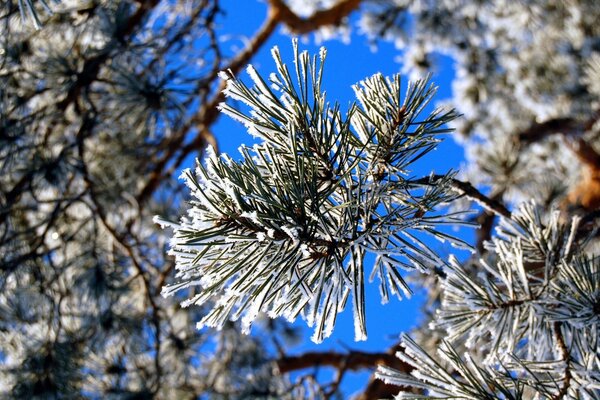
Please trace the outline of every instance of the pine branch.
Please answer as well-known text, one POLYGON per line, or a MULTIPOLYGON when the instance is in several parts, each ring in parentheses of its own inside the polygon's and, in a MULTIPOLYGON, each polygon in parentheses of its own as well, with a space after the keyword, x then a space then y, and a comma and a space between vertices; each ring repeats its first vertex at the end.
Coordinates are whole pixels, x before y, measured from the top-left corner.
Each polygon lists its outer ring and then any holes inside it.
POLYGON ((250 107, 253 111, 247 114, 226 104, 219 106, 222 111, 245 125, 249 132, 263 140, 259 145, 241 149, 243 160, 237 163, 225 155, 219 157, 212 150, 205 162, 198 165, 195 174, 188 170, 184 176, 194 196, 191 204, 195 221, 184 219, 178 224, 158 219, 161 225, 174 228, 172 251, 177 256, 178 282, 165 288, 164 295, 171 295, 183 288, 200 285, 205 290, 189 304, 215 303, 228 305, 215 307, 199 324, 218 327, 228 320, 242 318, 244 330, 248 330, 258 311, 294 319, 302 312, 308 313, 308 324, 315 327, 314 342, 331 334, 336 316, 345 306, 348 295, 352 293, 357 341, 366 339, 364 289, 364 259, 368 252, 376 255, 373 275, 378 276, 384 302, 392 295, 410 296, 411 290, 398 272, 397 268, 428 270, 431 262, 439 262, 439 257, 415 235, 419 232, 463 247, 469 244, 437 229, 438 224, 462 222, 453 215, 441 216, 431 215, 435 206, 454 198, 447 183, 449 176, 438 176, 438 182, 427 182, 429 187, 404 178, 411 164, 434 148, 440 134, 448 131, 443 125, 456 116, 452 111, 436 110, 423 119, 417 117, 435 93, 435 87, 426 81, 409 82, 403 102, 400 76, 386 78, 378 74, 364 80, 354 88, 361 106, 353 103, 345 117, 337 104, 329 105, 321 88, 325 50, 311 60, 306 52, 300 53, 294 41, 296 78, 292 77, 277 48, 273 49, 278 74, 271 74, 269 86, 250 65, 247 69, 255 85, 250 88, 228 71, 223 74, 227 81, 226 94, 250 107), (385 172, 385 179, 373 178, 380 170, 385 172))
MULTIPOLYGON (((215 95, 203 104, 199 110, 172 136, 167 141, 167 147, 164 154, 155 164, 152 169, 151 175, 138 195, 137 200, 141 202, 150 197, 164 179, 169 176, 180 167, 181 163, 194 151, 200 151, 207 145, 211 145, 217 150, 217 143, 210 129, 220 116, 218 106, 225 98, 223 91, 226 85, 225 81, 221 81, 215 95), (194 128, 198 129, 198 133, 190 143, 183 145, 189 131, 194 128), (166 170, 167 165, 171 165, 166 170)), ((234 75, 258 52, 273 33, 279 22, 273 12, 269 11, 263 25, 250 41, 244 51, 240 52, 233 60, 222 69, 231 71, 234 75)), ((210 82, 216 78, 216 70, 202 82, 210 82)))
POLYGON ((155 294, 152 289, 150 280, 146 271, 139 260, 135 250, 134 245, 130 244, 127 237, 128 235, 120 233, 108 220, 108 213, 101 203, 96 192, 96 185, 93 181, 86 163, 85 152, 85 133, 91 131, 90 125, 93 126, 96 122, 96 115, 84 115, 81 128, 78 133, 76 139, 79 159, 83 175, 83 179, 89 193, 93 208, 93 214, 98 216, 101 223, 112 237, 116 243, 127 255, 131 261, 141 280, 145 295, 152 312, 151 322, 155 331, 154 344, 155 351, 154 356, 154 365, 156 372, 155 383, 153 391, 154 395, 159 392, 161 383, 162 367, 160 362, 161 354, 161 345, 162 341, 160 323, 159 307, 154 296, 155 294))
POLYGON ((561 134, 565 136, 577 135, 590 130, 593 126, 600 118, 600 110, 596 110, 586 121, 581 121, 570 117, 566 117, 551 119, 541 123, 534 123, 528 128, 517 135, 518 139, 520 143, 529 144, 540 141, 554 134, 561 134))

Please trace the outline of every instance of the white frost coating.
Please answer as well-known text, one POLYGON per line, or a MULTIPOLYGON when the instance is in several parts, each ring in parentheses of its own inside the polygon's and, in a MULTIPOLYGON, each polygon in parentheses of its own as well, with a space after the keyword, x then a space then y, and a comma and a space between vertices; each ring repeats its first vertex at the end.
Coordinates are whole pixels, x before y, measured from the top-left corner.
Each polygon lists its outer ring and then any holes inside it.
POLYGON ((312 253, 309 248, 305 243, 303 243, 300 248, 301 252, 303 256, 303 257, 307 258, 311 256, 312 254, 312 253))
POLYGON ((257 240, 260 242, 262 242, 266 240, 267 238, 266 234, 263 232, 257 232, 256 235, 257 240))
POLYGON ((248 118, 238 110, 237 110, 225 103, 220 103, 217 107, 219 111, 228 116, 234 120, 241 123, 248 128, 250 126, 250 122, 248 118))
POLYGON ((232 75, 231 71, 227 70, 229 71, 219 71, 218 74, 219 78, 225 81, 227 81, 231 80, 232 75))
POLYGON ((157 215, 153 217, 153 222, 161 227, 161 229, 171 228, 173 229, 177 229, 181 226, 180 225, 171 221, 164 219, 160 216, 157 215))
POLYGON ((257 297, 257 298, 253 300, 251 305, 242 318, 241 323, 242 329, 242 333, 246 334, 250 334, 250 329, 253 322, 257 317, 261 310, 261 306, 263 303, 264 299, 268 292, 264 289, 257 297))
POLYGON ((292 239, 295 244, 300 242, 299 241, 299 231, 297 227, 289 226, 290 225, 286 225, 281 227, 282 230, 292 239))
POLYGON ((280 54, 279 47, 275 45, 271 49, 271 54, 273 59, 277 61, 280 57, 280 54))
POLYGON ((263 95, 267 95, 271 93, 269 89, 265 84, 265 82, 261 79, 256 70, 251 64, 249 64, 246 70, 248 74, 256 86, 260 91, 263 95))
POLYGON ((323 46, 321 46, 319 50, 319 57, 321 62, 324 62, 326 58, 327 52, 326 48, 323 46))
MULTIPOLYGON (((264 94, 260 94, 257 99, 261 102, 262 106, 274 110, 278 108, 278 103, 274 97, 273 98, 269 91, 269 95, 264 94)), ((275 133, 279 133, 281 132, 277 130, 273 130, 270 132, 275 133)))
POLYGON ((250 219, 253 223, 260 225, 262 225, 262 224, 258 218, 257 212, 255 211, 251 211, 253 212, 243 212, 239 215, 242 217, 250 219))

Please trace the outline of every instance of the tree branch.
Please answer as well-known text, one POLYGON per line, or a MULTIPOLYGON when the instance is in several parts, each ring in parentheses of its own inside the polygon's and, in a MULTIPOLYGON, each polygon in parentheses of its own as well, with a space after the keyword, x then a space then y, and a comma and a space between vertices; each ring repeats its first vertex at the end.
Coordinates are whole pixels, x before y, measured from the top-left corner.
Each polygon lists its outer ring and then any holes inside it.
MULTIPOLYGON (((397 386, 385 383, 382 379, 377 378, 375 374, 372 375, 367 386, 364 390, 355 400, 375 400, 391 398, 398 394, 399 390, 397 386)), ((411 366, 402 362, 395 356, 397 352, 401 352, 404 348, 402 347, 401 342, 398 342, 387 350, 387 354, 394 355, 397 361, 395 365, 389 365, 397 370, 409 374, 413 369, 411 366)))
POLYGON ((561 328, 561 322, 555 322, 553 326, 557 347, 561 355, 562 359, 566 365, 564 375, 564 379, 563 384, 559 391, 556 395, 552 397, 552 400, 558 400, 562 399, 566 397, 571 383, 572 375, 570 367, 570 360, 569 351, 566 344, 561 328))
MULTIPOLYGON (((461 194, 475 201, 485 209, 498 215, 507 218, 511 219, 511 212, 500 202, 494 198, 490 198, 483 194, 470 183, 458 180, 453 178, 450 181, 451 188, 461 194)), ((433 176, 422 178, 416 180, 410 181, 411 184, 426 185, 434 185, 435 180, 443 179, 444 175, 433 175, 433 176)))
POLYGON ((115 242, 129 257, 142 282, 142 285, 152 312, 151 321, 155 331, 155 341, 154 345, 155 351, 154 360, 154 364, 156 371, 156 377, 154 393, 158 392, 161 384, 162 368, 160 363, 161 351, 161 337, 159 307, 155 299, 148 274, 138 259, 133 245, 128 242, 127 235, 121 233, 108 222, 108 214, 99 200, 95 189, 96 185, 93 181, 86 162, 85 154, 84 132, 91 131, 91 127, 95 124, 95 115, 85 115, 80 129, 76 137, 78 154, 84 181, 92 203, 94 215, 97 215, 101 223, 115 241, 115 242))
POLYGON ((308 33, 324 26, 334 25, 335 26, 339 25, 343 19, 357 9, 362 0, 342 0, 330 8, 325 10, 320 10, 316 12, 308 18, 302 18, 297 15, 287 6, 283 0, 268 0, 277 19, 288 27, 292 33, 299 35, 308 33))
POLYGON ((277 360, 276 363, 280 373, 286 373, 294 371, 322 366, 332 367, 338 369, 353 370, 357 370, 369 368, 375 368, 379 365, 384 365, 396 368, 410 368, 400 361, 394 354, 384 353, 373 353, 358 351, 349 351, 348 353, 326 352, 309 352, 296 356, 285 356, 277 360))
MULTIPOLYGON (((213 98, 204 104, 168 141, 166 150, 162 157, 157 161, 149 178, 137 197, 138 202, 145 200, 156 190, 164 178, 171 175, 191 152, 195 150, 200 150, 209 143, 216 147, 216 141, 209 128, 220 117, 217 107, 225 98, 223 91, 226 83, 221 82, 213 98), (193 140, 183 147, 183 143, 188 133, 195 126, 198 132, 193 140), (171 162, 178 152, 177 160, 166 169, 167 165, 171 162)), ((229 70, 235 75, 257 53, 274 31, 278 22, 271 8, 262 26, 247 46, 245 50, 240 53, 227 65, 222 69, 229 70)), ((216 78, 217 70, 203 81, 211 81, 216 78)))
POLYGON ((529 128, 518 134, 519 143, 530 144, 539 141, 551 135, 559 133, 566 136, 578 134, 590 130, 593 126, 600 118, 600 109, 592 113, 592 115, 587 120, 583 121, 568 117, 558 118, 553 119, 540 123, 534 123, 529 128))

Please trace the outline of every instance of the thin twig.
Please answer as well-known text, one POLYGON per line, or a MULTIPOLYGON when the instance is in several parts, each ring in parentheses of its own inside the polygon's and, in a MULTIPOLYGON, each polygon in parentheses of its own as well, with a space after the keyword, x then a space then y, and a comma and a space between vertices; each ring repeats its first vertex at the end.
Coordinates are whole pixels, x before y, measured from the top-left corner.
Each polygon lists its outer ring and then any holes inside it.
POLYGON ((291 10, 283 0, 269 0, 269 4, 277 19, 288 27, 291 32, 299 35, 308 33, 324 26, 337 26, 351 13, 357 9, 362 0, 343 0, 327 9, 317 11, 309 17, 305 18, 301 18, 291 10))
MULTIPOLYGON (((495 199, 488 197, 475 188, 471 183, 452 178, 449 181, 451 188, 461 194, 475 201, 485 209, 498 215, 510 219, 511 217, 511 212, 502 203, 495 199)), ((446 177, 442 175, 433 175, 431 176, 410 181, 411 184, 426 185, 435 185, 437 180, 443 179, 446 177)))
POLYGON ((562 399, 566 397, 571 383, 572 375, 570 367, 570 354, 565 341, 561 328, 561 322, 555 322, 553 326, 556 343, 562 359, 566 365, 565 369, 564 374, 563 384, 559 391, 556 395, 552 397, 552 400, 558 400, 562 399))
POLYGON ((276 362, 280 373, 285 373, 320 366, 329 366, 337 369, 344 368, 348 370, 358 370, 368 368, 374 368, 379 365, 396 366, 406 367, 394 354, 384 353, 373 353, 358 351, 350 351, 347 353, 332 352, 309 352, 294 356, 286 356, 278 359, 276 362))

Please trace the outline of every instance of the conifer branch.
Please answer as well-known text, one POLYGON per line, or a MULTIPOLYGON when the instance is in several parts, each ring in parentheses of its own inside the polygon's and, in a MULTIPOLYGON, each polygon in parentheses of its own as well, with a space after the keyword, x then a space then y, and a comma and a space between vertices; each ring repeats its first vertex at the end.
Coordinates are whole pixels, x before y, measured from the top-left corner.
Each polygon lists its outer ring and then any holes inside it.
POLYGON ((92 179, 87 165, 85 153, 85 134, 91 131, 90 125, 96 124, 96 118, 95 114, 85 115, 80 130, 77 135, 76 141, 78 154, 84 181, 87 188, 95 215, 97 215, 101 223, 118 245, 128 256, 137 272, 142 284, 147 301, 150 306, 152 315, 151 322, 155 331, 154 342, 155 353, 154 356, 154 365, 156 372, 153 393, 156 394, 160 389, 162 372, 162 368, 160 360, 161 356, 161 345, 162 341, 161 334, 159 307, 156 301, 148 275, 142 264, 139 260, 134 247, 128 240, 127 235, 119 232, 108 220, 108 214, 100 201, 96 192, 96 186, 92 179))
POLYGON ((329 106, 321 89, 325 51, 320 51, 320 62, 299 51, 294 43, 296 78, 291 76, 277 49, 272 50, 278 73, 271 76, 271 86, 267 85, 250 65, 248 71, 256 86, 249 88, 230 71, 222 73, 227 82, 226 94, 248 105, 253 110, 248 116, 226 104, 220 106, 222 111, 245 125, 250 133, 260 138, 262 143, 250 149, 242 148, 243 162, 234 162, 227 156, 218 157, 213 151, 194 173, 187 171, 184 175, 196 199, 192 203, 196 222, 185 220, 178 224, 158 219, 159 224, 174 228, 173 252, 177 257, 179 282, 165 288, 164 295, 170 295, 183 288, 200 284, 204 289, 203 294, 189 302, 200 305, 208 300, 228 303, 228 307, 215 307, 200 324, 219 327, 228 319, 242 318, 247 330, 258 311, 295 318, 300 311, 309 313, 308 324, 315 327, 314 341, 320 341, 331 333, 336 313, 342 311, 348 295, 352 293, 357 339, 365 339, 364 278, 364 258, 367 252, 378 255, 373 272, 379 275, 382 295, 386 302, 390 294, 410 296, 411 290, 398 273, 396 268, 428 270, 429 264, 439 258, 415 235, 421 232, 460 246, 467 244, 434 228, 446 221, 459 221, 452 216, 434 216, 430 214, 435 205, 453 198, 446 183, 450 176, 442 176, 425 190, 403 176, 411 164, 434 148, 438 134, 446 132, 442 125, 456 116, 452 111, 435 110, 423 120, 415 119, 436 90, 425 81, 409 83, 404 102, 400 100, 401 82, 399 76, 388 79, 377 73, 354 88, 361 106, 352 105, 344 118, 337 104, 329 106), (374 178, 375 165, 385 171, 385 179, 374 178), (223 269, 209 267, 224 260, 223 269), (199 251, 194 242, 206 249, 194 256, 199 251))

